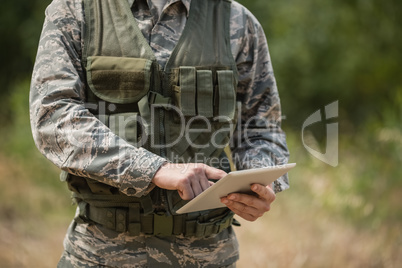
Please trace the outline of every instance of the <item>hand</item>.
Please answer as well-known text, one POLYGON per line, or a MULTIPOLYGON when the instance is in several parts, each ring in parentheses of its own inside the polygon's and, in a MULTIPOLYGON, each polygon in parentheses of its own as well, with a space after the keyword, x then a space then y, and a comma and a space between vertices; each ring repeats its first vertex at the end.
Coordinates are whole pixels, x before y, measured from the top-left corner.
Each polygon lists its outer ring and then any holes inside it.
POLYGON ((157 186, 164 189, 173 190, 177 190, 183 200, 189 200, 198 195, 214 183, 207 180, 210 179, 217 180, 225 176, 226 172, 209 166, 204 164, 199 163, 179 164, 169 163, 162 166, 156 173, 152 181, 157 186))
POLYGON ((264 187, 263 185, 257 184, 253 184, 250 189, 257 194, 257 196, 245 194, 235 193, 229 194, 228 196, 221 198, 221 202, 223 203, 231 210, 236 214, 248 221, 254 221, 258 218, 264 215, 264 213, 269 211, 271 203, 275 200, 275 194, 271 187, 271 186, 264 187))

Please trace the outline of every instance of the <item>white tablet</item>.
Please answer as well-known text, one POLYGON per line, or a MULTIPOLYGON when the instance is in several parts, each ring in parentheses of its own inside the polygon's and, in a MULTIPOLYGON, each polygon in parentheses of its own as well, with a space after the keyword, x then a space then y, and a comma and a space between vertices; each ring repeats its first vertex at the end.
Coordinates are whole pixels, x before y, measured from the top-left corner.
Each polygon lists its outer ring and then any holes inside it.
POLYGON ((179 214, 216 208, 224 207, 225 205, 220 202, 220 198, 226 196, 231 193, 247 193, 251 192, 250 186, 255 183, 267 186, 283 175, 297 165, 294 162, 289 164, 246 170, 237 171, 231 172, 219 180, 213 185, 200 194, 175 212, 179 214))

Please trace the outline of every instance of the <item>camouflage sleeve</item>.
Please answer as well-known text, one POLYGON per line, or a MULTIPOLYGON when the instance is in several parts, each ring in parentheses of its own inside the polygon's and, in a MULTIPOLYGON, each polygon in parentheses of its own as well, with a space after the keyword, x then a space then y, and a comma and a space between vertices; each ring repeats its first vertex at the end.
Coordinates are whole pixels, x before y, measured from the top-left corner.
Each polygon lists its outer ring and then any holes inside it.
POLYGON ((135 148, 114 134, 86 109, 84 89, 84 77, 81 62, 81 35, 83 24, 83 9, 81 0, 54 0, 46 10, 46 16, 40 40, 32 78, 30 96, 30 114, 32 131, 35 143, 42 154, 61 169, 73 174, 90 178, 118 188, 125 194, 135 196, 141 196, 149 191, 153 186, 151 180, 158 169, 166 160, 142 148, 135 148))
MULTIPOLYGON (((263 29, 255 17, 246 9, 234 1, 232 6, 231 31, 231 40, 232 52, 236 61, 239 73, 239 85, 237 91, 238 100, 242 102, 241 113, 241 119, 235 132, 232 144, 233 158, 238 169, 245 169, 284 164, 288 162, 289 153, 287 148, 285 135, 281 128, 281 114, 280 101, 267 44, 266 38, 263 29)), ((279 192, 289 187, 288 178, 287 174, 276 180, 274 191, 279 192)))

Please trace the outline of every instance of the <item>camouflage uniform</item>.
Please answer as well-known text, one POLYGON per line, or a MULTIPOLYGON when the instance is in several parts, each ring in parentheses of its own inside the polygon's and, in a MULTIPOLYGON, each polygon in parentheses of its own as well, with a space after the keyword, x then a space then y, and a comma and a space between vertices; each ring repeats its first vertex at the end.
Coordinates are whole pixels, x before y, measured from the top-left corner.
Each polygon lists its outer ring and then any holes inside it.
MULTIPOLYGON (((114 134, 85 108, 85 73, 81 62, 83 42, 84 16, 82 0, 54 0, 47 10, 32 79, 30 98, 32 131, 37 148, 51 161, 63 170, 75 175, 90 178, 118 188, 123 194, 139 197, 149 192, 154 186, 151 181, 155 173, 166 160, 142 148, 135 148, 114 134)), ((238 170, 286 163, 288 158, 285 136, 280 127, 280 104, 265 36, 261 26, 252 14, 238 3, 232 2, 230 25, 232 55, 237 63, 239 74, 239 83, 237 91, 237 99, 242 102, 241 125, 234 134, 231 144, 234 160, 238 170)), ((175 267, 179 266, 198 267, 221 267, 233 265, 238 258, 238 245, 232 228, 227 229, 216 235, 200 238, 192 238, 180 236, 162 237, 143 235, 131 236, 127 233, 118 233, 107 229, 97 224, 78 223, 73 221, 67 233, 64 243, 65 251, 60 262, 61 267, 100 267, 104 266, 121 267, 175 267)), ((160 17, 150 1, 140 0, 127 0, 143 34, 149 42, 160 65, 164 66, 181 34, 187 18, 191 0, 169 0, 160 17), (162 48, 159 43, 165 44, 162 48)), ((275 181, 274 188, 277 193, 289 187, 286 175, 275 181)))

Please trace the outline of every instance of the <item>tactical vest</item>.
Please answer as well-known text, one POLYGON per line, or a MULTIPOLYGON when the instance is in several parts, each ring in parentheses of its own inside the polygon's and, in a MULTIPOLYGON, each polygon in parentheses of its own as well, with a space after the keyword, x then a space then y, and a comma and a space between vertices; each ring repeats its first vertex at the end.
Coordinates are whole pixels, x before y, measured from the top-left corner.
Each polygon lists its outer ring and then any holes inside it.
MULTIPOLYGON (((151 48, 140 30, 127 1, 106 1, 84 0, 85 18, 86 27, 84 36, 83 61, 87 79, 86 93, 89 110, 116 134, 134 146, 142 147, 175 163, 201 162, 220 168, 218 159, 225 157, 223 151, 228 142, 236 124, 236 102, 237 68, 231 52, 229 26, 230 7, 231 2, 227 0, 192 0, 187 22, 182 34, 168 61, 163 69, 159 65, 151 48)), ((86 178, 69 175, 65 178, 80 208, 80 219, 86 221, 94 221, 119 231, 127 230, 136 235, 140 232, 165 235, 178 234, 204 236, 221 231, 232 223, 232 213, 225 209, 220 209, 183 215, 175 215, 175 210, 185 203, 180 198, 176 191, 163 190, 157 187, 147 196, 139 198, 125 196, 114 187, 86 178), (205 223, 214 222, 211 226, 205 223), (122 219, 118 225, 118 218, 122 219), (162 206, 164 211, 157 207, 162 206)))

